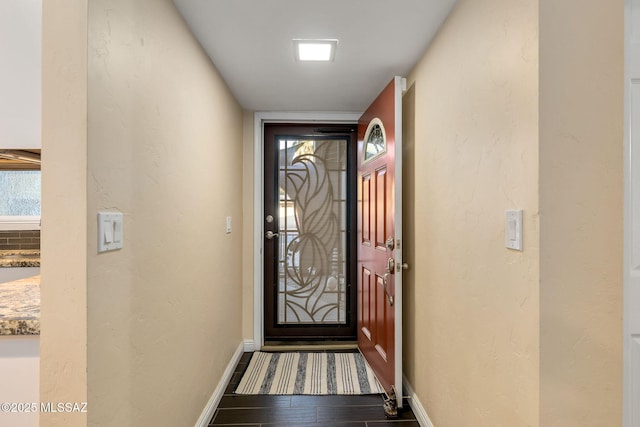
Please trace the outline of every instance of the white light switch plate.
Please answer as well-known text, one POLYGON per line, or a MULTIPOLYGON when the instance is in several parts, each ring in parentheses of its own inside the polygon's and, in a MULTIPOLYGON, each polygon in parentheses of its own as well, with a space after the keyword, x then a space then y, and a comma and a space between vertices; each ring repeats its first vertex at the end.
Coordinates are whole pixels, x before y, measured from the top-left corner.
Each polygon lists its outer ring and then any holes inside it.
POLYGON ((522 237, 523 210, 510 210, 506 211, 505 234, 505 246, 510 249, 521 251, 523 250, 522 237))
POLYGON ((123 214, 118 212, 98 212, 98 253, 120 249, 123 247, 123 214))

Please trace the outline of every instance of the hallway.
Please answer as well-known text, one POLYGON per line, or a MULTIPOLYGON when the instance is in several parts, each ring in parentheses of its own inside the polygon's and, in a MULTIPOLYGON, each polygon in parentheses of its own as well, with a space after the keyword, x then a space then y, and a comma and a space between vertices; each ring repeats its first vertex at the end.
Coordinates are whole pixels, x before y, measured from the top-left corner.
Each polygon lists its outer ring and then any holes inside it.
MULTIPOLYGON (((294 64, 291 38, 334 37, 341 41, 336 61, 363 56, 363 48, 371 48, 380 70, 369 69, 358 77, 404 75, 408 81, 403 100, 403 173, 405 260, 411 267, 403 278, 403 372, 415 415, 422 426, 471 427, 476 425, 618 427, 622 425, 623 203, 624 5, 596 0, 459 0, 431 43, 423 37, 423 53, 406 69, 394 70, 368 34, 387 35, 386 18, 410 29, 407 18, 429 18, 401 7, 383 11, 385 19, 360 20, 370 26, 353 45, 337 30, 324 32, 302 19, 278 47, 263 45, 261 35, 270 33, 273 22, 252 11, 249 0, 187 0, 213 6, 246 8, 247 20, 231 20, 223 7, 214 15, 224 21, 214 27, 206 14, 197 15, 210 27, 224 30, 217 40, 227 43, 235 33, 258 35, 251 45, 294 64), (505 246, 505 211, 522 210, 522 252, 505 246)), ((40 402, 92 402, 88 414, 40 414, 42 426, 208 426, 213 417, 241 412, 258 414, 248 425, 279 421, 258 416, 280 412, 254 401, 245 406, 223 393, 237 361, 245 351, 260 350, 262 330, 255 320, 263 318, 261 241, 263 236, 260 135, 270 115, 285 111, 287 121, 315 108, 334 113, 357 113, 367 106, 324 107, 292 83, 311 91, 315 75, 325 71, 332 85, 350 99, 353 87, 328 64, 298 64, 296 74, 282 74, 304 101, 294 107, 255 105, 239 98, 218 68, 223 56, 207 54, 172 0, 68 0, 42 3, 42 174, 42 252, 40 402), (97 254, 99 212, 123 213, 123 249, 97 254), (237 404, 242 410, 216 405, 224 396, 223 404, 237 404)), ((349 405, 283 399, 290 414, 312 402, 312 422, 324 422, 327 415, 355 413, 349 405)), ((306 16, 336 13, 324 2, 291 2, 310 6, 306 16)), ((254 78, 245 88, 251 95, 258 86, 277 93, 279 87, 254 78)), ((262 67, 251 62, 232 70, 235 75, 262 67)), ((362 427, 384 419, 353 419, 362 427)))

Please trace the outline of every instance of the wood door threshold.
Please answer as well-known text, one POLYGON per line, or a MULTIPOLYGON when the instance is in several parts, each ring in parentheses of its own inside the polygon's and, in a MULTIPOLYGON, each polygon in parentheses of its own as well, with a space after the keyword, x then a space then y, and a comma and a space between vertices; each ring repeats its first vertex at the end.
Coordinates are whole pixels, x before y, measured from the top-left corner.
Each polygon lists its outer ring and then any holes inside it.
POLYGON ((339 350, 337 351, 348 350, 358 350, 357 342, 351 341, 316 341, 318 342, 310 341, 297 341, 295 342, 271 342, 262 346, 261 351, 278 351, 282 352, 289 351, 321 351, 328 350, 332 351, 339 350))

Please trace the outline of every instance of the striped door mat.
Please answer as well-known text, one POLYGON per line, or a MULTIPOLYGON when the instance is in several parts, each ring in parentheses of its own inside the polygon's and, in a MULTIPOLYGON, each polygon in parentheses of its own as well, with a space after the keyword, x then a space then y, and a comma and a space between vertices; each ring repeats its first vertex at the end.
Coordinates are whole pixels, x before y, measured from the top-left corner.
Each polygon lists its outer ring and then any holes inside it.
POLYGON ((361 354, 353 352, 345 353, 290 352, 285 353, 255 352, 243 376, 234 393, 256 395, 262 394, 281 395, 346 395, 379 394, 384 392, 371 369, 361 354))

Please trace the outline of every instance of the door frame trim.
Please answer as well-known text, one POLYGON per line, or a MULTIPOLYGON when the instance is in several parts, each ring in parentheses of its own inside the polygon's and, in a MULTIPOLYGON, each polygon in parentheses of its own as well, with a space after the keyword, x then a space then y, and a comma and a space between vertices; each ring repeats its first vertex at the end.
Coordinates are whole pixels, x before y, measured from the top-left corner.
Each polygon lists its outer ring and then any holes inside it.
POLYGON ((331 124, 357 124, 362 112, 254 112, 254 155, 253 160, 254 180, 253 203, 254 207, 253 240, 253 253, 254 257, 253 270, 253 339, 255 350, 260 350, 264 345, 264 316, 263 267, 264 263, 263 254, 263 225, 262 214, 264 210, 264 176, 263 159, 264 155, 263 144, 264 123, 311 123, 315 122, 331 124))
POLYGON ((622 333, 623 345, 623 367, 622 414, 624 427, 631 427, 633 410, 632 393, 632 380, 631 351, 629 337, 631 330, 630 319, 632 307, 630 295, 631 279, 629 272, 631 264, 631 249, 632 242, 630 236, 631 231, 632 205, 631 182, 631 137, 630 133, 631 119, 630 92, 631 60, 631 22, 632 4, 631 0, 625 0, 624 5, 624 114, 623 121, 624 127, 623 170, 624 180, 623 199, 623 323, 622 333))

